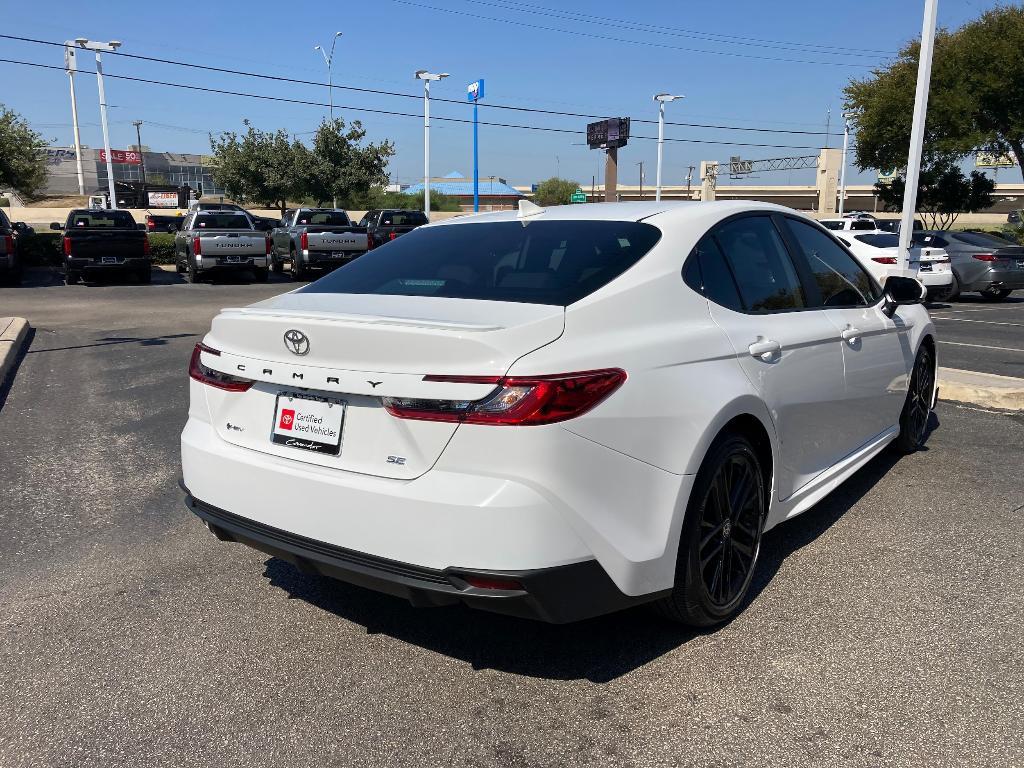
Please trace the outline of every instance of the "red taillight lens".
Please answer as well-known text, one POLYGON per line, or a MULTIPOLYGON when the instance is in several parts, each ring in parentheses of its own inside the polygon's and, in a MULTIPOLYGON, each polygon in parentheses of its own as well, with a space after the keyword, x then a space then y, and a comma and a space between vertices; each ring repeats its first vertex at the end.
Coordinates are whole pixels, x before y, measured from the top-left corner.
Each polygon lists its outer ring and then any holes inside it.
POLYGON ((151 255, 151 249, 150 242, 147 235, 143 242, 143 254, 147 256, 151 255))
POLYGON ((156 227, 155 223, 152 219, 151 217, 147 217, 146 221, 146 225, 148 230, 154 230, 156 227))
POLYGON ((977 260, 985 262, 989 262, 998 261, 999 257, 993 254, 973 254, 973 258, 977 260))
POLYGON ((891 265, 897 264, 897 258, 895 257, 885 256, 887 257, 872 257, 872 261, 882 264, 891 265))
POLYGON ((375 246, 375 239, 372 233, 367 233, 367 250, 372 250, 375 246))
POLYGON ((459 578, 466 582, 469 586, 481 589, 513 591, 520 591, 524 590, 522 583, 516 580, 474 575, 459 575, 459 578))
POLYGON ((198 235, 193 238, 193 255, 202 255, 201 239, 198 235))
POLYGON ((399 236, 397 232, 392 232, 390 233, 389 234, 389 240, 393 241, 394 240, 399 236))
POLYGON ((618 369, 604 369, 594 371, 533 377, 425 376, 425 381, 477 384, 495 384, 496 388, 483 399, 471 401, 407 398, 381 398, 389 413, 399 418, 487 425, 526 426, 551 424, 577 417, 590 410, 616 390, 627 378, 625 371, 618 369))
POLYGON ((201 343, 196 345, 193 351, 189 366, 189 376, 199 382, 222 390, 234 392, 245 392, 253 385, 254 381, 225 374, 205 366, 200 359, 203 352, 220 357, 220 352, 201 343))
POLYGON ((270 237, 265 238, 265 255, 269 256, 271 254, 272 246, 272 241, 270 237))
POLYGON ((308 236, 307 232, 303 231, 300 235, 300 248, 303 250, 308 250, 309 247, 308 236))
POLYGON ((70 256, 72 253, 72 242, 69 236, 65 235, 63 238, 63 254, 66 256, 70 256))

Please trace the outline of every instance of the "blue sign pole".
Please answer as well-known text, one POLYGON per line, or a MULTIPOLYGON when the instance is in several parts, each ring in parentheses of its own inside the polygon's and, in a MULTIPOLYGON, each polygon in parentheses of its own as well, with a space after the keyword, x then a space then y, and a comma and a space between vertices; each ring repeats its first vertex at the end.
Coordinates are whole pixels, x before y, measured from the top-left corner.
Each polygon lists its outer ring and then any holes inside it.
POLYGON ((472 83, 467 86, 467 99, 472 101, 474 106, 473 115, 473 188, 474 212, 479 212, 479 179, 478 156, 478 102, 484 95, 484 80, 481 79, 472 83))

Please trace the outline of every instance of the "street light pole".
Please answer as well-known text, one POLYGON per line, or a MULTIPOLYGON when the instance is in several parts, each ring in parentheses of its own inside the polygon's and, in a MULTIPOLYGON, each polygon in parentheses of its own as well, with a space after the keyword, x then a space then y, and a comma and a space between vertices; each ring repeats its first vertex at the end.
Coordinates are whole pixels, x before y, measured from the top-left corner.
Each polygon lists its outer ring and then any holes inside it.
POLYGON ((344 34, 340 31, 336 32, 332 41, 331 50, 329 56, 320 45, 316 45, 313 49, 320 52, 327 66, 328 70, 329 102, 329 110, 330 118, 333 122, 333 92, 332 69, 335 46, 338 38, 344 34))
POLYGON ((639 189, 639 199, 643 201, 643 184, 644 180, 643 167, 643 161, 641 161, 636 164, 639 166, 639 182, 640 180, 639 189))
POLYGON ((112 155, 110 146, 106 103, 102 69, 101 52, 114 52, 122 44, 118 41, 112 41, 108 43, 94 42, 84 38, 76 38, 75 43, 80 47, 95 52, 97 83, 100 108, 101 123, 105 150, 108 181, 108 188, 111 208, 117 208, 116 192, 113 171, 112 155))
POLYGON ((921 157, 929 91, 937 13, 937 0, 925 0, 925 4, 916 91, 905 190, 900 229, 898 256, 900 269, 904 275, 908 274, 919 178, 921 157))
POLYGON ((69 76, 73 130, 79 196, 85 194, 83 169, 81 151, 81 145, 77 109, 77 103, 74 79, 74 75, 77 70, 75 42, 66 40, 64 49, 65 59, 65 68, 69 76))
POLYGON ((419 70, 414 73, 415 78, 423 81, 424 85, 424 213, 429 219, 430 207, 429 137, 429 94, 431 81, 438 81, 448 76, 448 73, 431 73, 425 70, 419 70))
POLYGON ((665 104, 668 102, 684 98, 682 95, 672 95, 665 93, 655 94, 653 98, 659 106, 657 154, 656 187, 656 201, 661 201, 662 179, 662 167, 664 136, 664 126, 665 104))
POLYGON ((844 214, 846 193, 846 178, 848 147, 849 131, 850 123, 848 114, 844 113, 844 134, 842 154, 842 164, 840 174, 840 189, 838 214, 841 218, 844 214))

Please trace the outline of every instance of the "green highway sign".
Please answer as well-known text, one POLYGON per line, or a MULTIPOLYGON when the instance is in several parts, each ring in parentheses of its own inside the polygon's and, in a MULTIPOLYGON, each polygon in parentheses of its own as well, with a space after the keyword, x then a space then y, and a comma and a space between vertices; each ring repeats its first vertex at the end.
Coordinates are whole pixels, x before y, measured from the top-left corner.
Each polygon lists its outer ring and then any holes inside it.
POLYGON ((577 188, 571 195, 570 202, 574 204, 581 203, 586 203, 586 196, 581 188, 577 188))

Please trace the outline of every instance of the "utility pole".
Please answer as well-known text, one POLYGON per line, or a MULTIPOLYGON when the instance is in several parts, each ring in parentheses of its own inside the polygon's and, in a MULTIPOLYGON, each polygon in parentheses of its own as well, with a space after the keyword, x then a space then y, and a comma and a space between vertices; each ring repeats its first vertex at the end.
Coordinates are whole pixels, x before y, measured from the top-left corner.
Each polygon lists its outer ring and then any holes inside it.
POLYGON ((424 85, 424 213, 429 219, 430 209, 430 181, 429 158, 429 97, 431 81, 438 81, 449 76, 448 73, 432 73, 425 70, 419 70, 414 73, 415 78, 423 81, 424 85))
POLYGON ((71 107, 73 123, 73 132, 76 162, 78 189, 79 195, 85 194, 80 135, 77 111, 77 103, 74 79, 74 75, 77 70, 75 41, 66 41, 64 50, 65 62, 65 68, 68 74, 70 83, 71 107))
POLYGON ((643 161, 641 161, 636 164, 639 166, 639 199, 643 201, 643 184, 644 180, 643 167, 643 161))
POLYGON ((838 215, 842 217, 844 213, 846 193, 846 178, 849 129, 849 114, 843 113, 844 123, 844 134, 842 154, 842 164, 840 172, 840 187, 838 215))
POLYGON ((596 175, 592 175, 592 183, 591 202, 594 202, 596 195, 596 175))
MULTIPOLYGON (((668 102, 684 98, 682 95, 672 95, 665 93, 655 94, 653 98, 659 105, 658 130, 657 153, 656 188, 656 201, 661 201, 662 177, 662 167, 664 136, 664 126, 665 104, 668 102)), ((642 179, 641 181, 641 200, 642 198, 642 179)))
POLYGON ((101 122, 104 144, 110 201, 110 208, 117 208, 116 191, 113 170, 113 164, 109 138, 107 114, 107 107, 102 72, 101 52, 114 52, 121 45, 120 41, 112 41, 108 43, 94 42, 84 38, 76 38, 75 43, 80 47, 95 52, 97 82, 100 110, 101 122))
POLYGON ((830 128, 831 110, 831 106, 828 106, 827 109, 826 121, 825 144, 825 148, 828 149, 830 145, 830 128))
POLYGON ((925 0, 925 4, 914 109, 907 169, 907 174, 899 237, 899 268, 905 276, 909 273, 909 260, 917 198, 918 186, 932 64, 937 13, 937 0, 925 0))
POLYGON ((695 166, 691 165, 688 168, 688 173, 686 178, 687 188, 687 199, 690 200, 691 198, 691 190, 692 176, 695 166))
POLYGON ((142 184, 146 184, 146 174, 145 163, 142 146, 140 130, 142 123, 141 119, 132 122, 136 129, 137 135, 137 144, 140 162, 140 175, 142 184))

